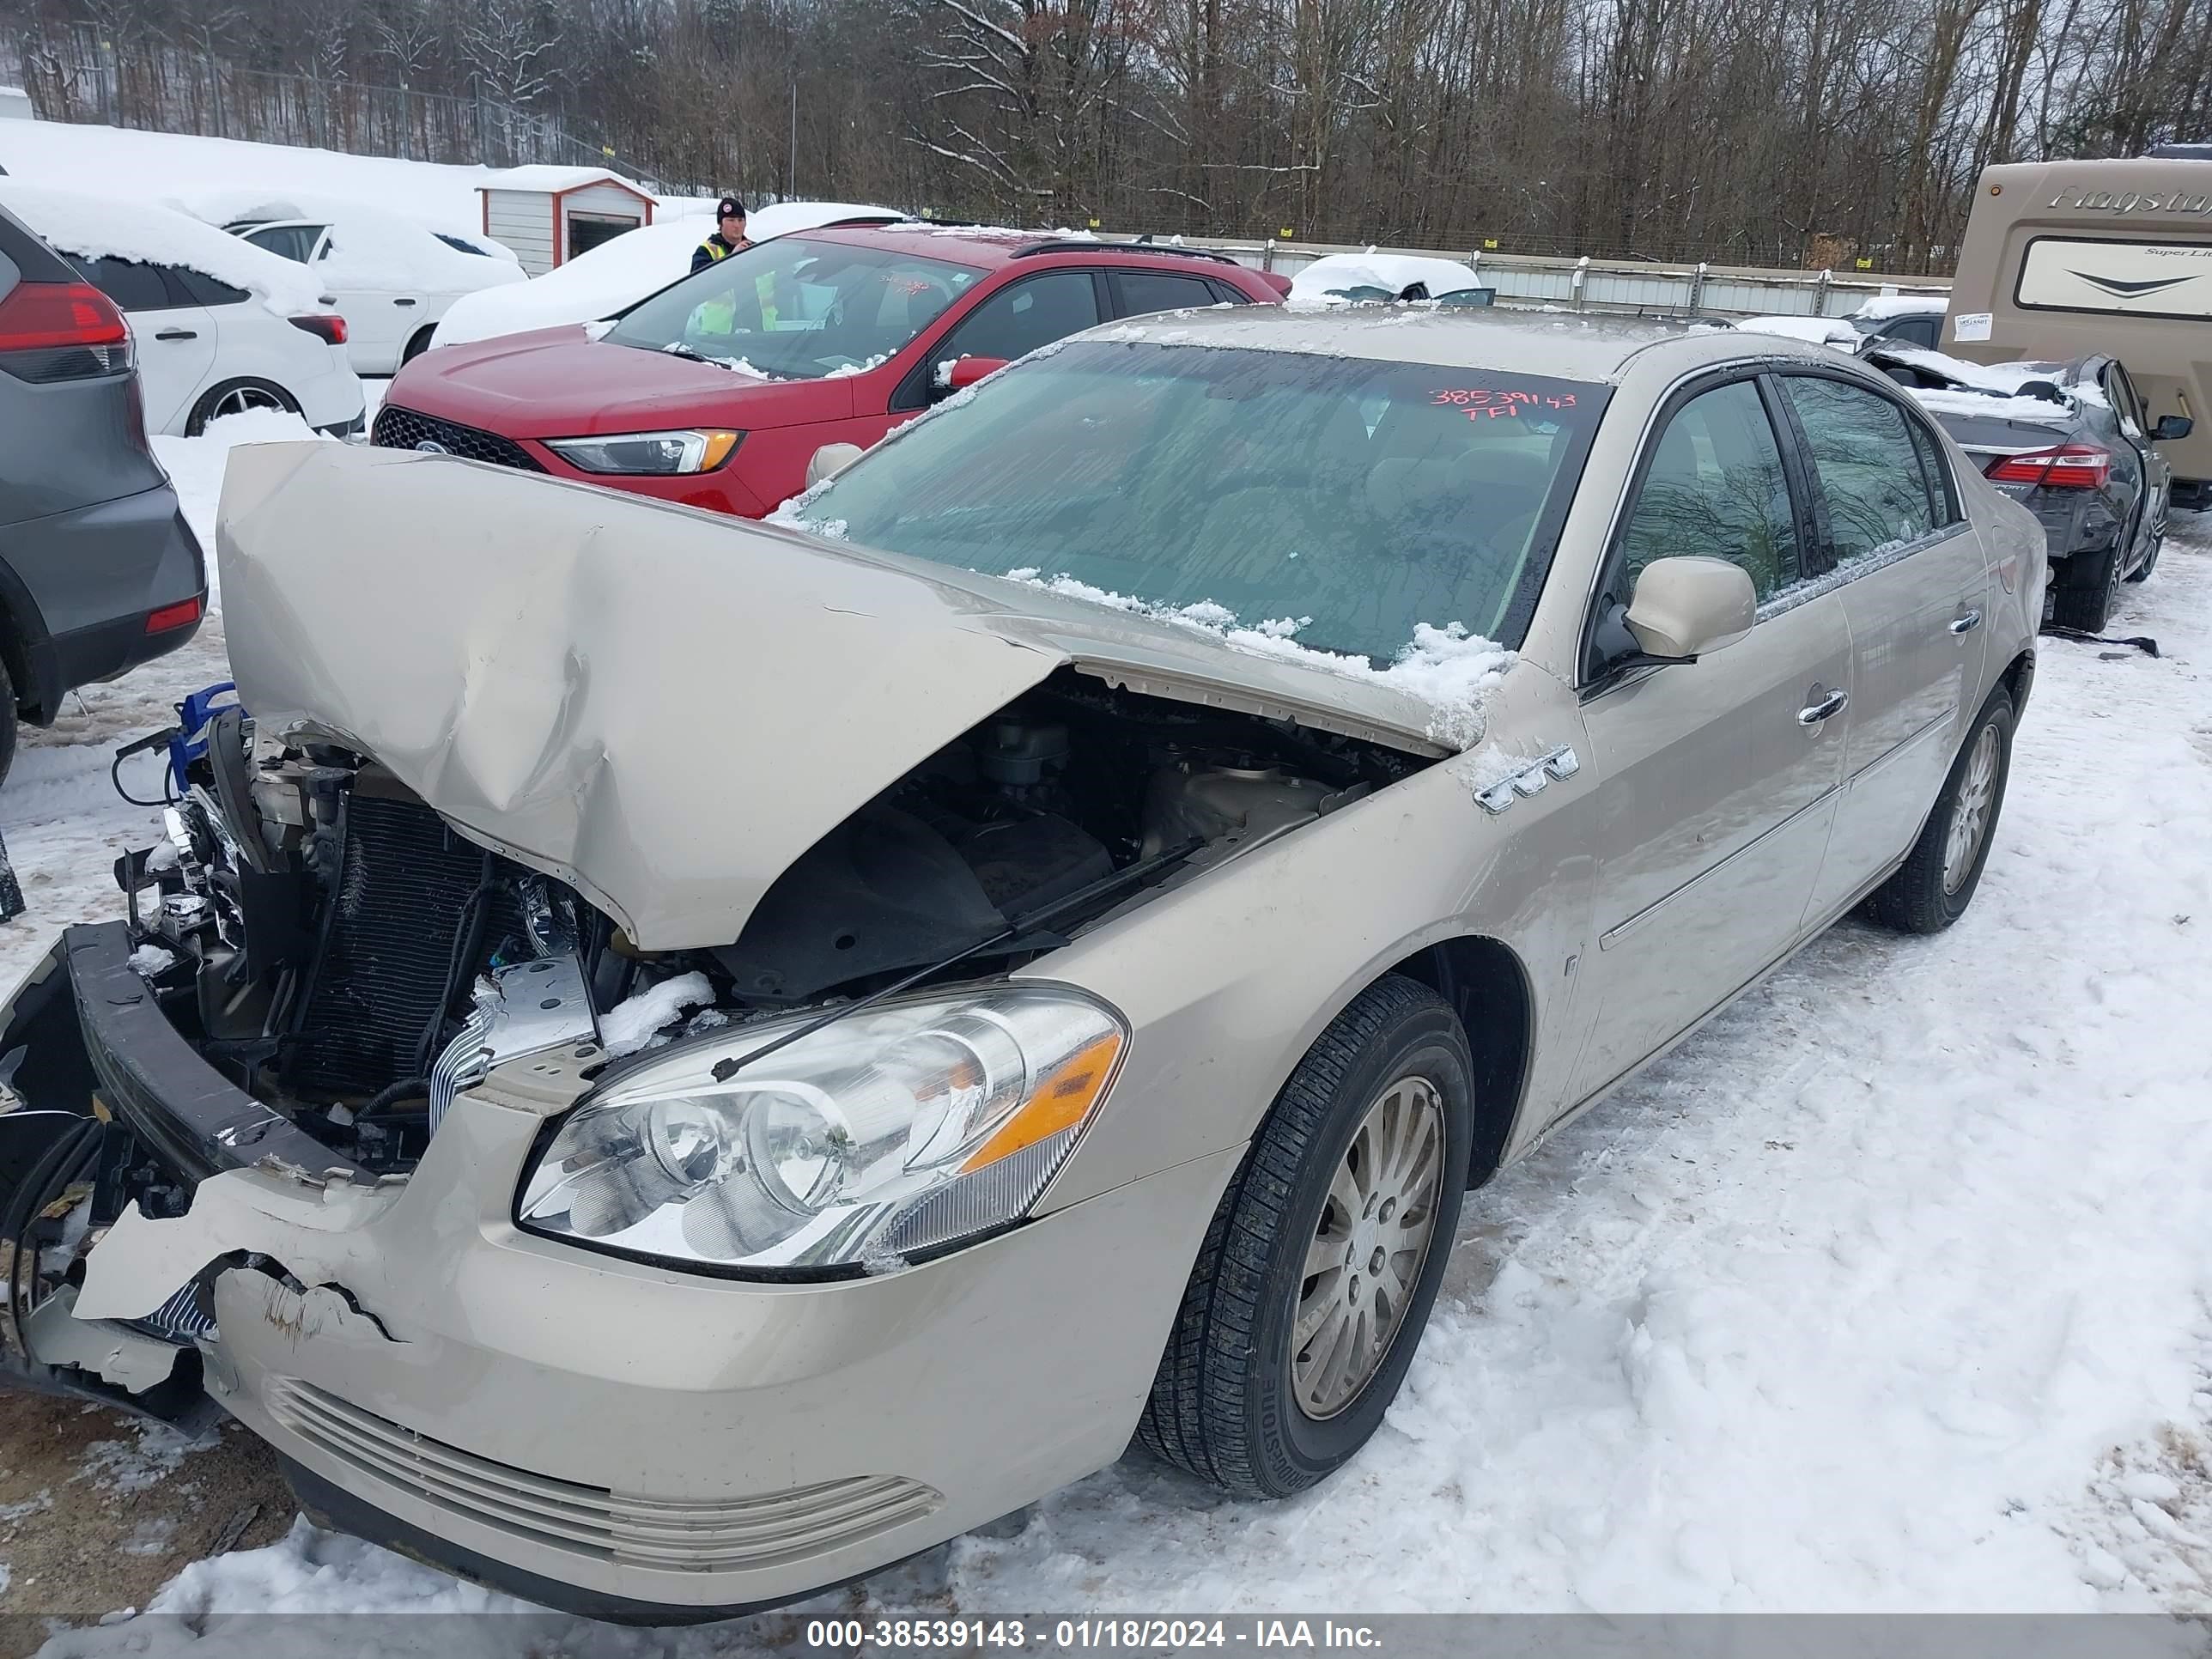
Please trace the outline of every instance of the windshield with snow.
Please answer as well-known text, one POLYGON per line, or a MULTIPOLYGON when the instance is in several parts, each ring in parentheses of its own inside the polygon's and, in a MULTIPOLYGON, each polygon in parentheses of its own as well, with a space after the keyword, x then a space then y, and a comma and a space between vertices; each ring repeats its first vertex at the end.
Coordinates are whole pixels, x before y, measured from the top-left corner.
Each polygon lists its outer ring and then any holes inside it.
POLYGON ((815 379, 872 368, 899 350, 981 276, 980 270, 911 254, 787 235, 732 254, 646 300, 626 313, 604 338, 618 345, 699 357, 778 379, 815 379))
POLYGON ((1607 392, 1601 386, 1496 372, 1237 349, 1084 341, 1031 361, 976 389, 972 407, 927 417, 812 495, 799 512, 802 523, 865 545, 1119 603, 1182 612, 1186 620, 1265 629, 1306 646, 1389 662, 1425 624, 1517 646, 1540 586, 1607 392))

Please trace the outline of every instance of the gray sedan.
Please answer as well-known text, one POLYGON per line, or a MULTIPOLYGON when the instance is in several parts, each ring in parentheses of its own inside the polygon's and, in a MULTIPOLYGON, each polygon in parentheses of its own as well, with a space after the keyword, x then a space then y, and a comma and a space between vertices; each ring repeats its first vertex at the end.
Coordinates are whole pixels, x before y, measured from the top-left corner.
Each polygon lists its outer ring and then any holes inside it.
POLYGON ((2186 438, 2194 424, 2186 416, 2169 416, 2151 422, 2126 368, 2113 358, 2098 356, 2069 363, 2028 362, 1981 365, 1875 339, 1858 355, 1913 392, 1992 484, 2033 512, 2045 531, 2052 569, 2051 619, 2061 627, 2095 635, 2106 625, 2122 582, 2146 581, 2156 566, 2166 527, 2172 490, 2171 469, 2154 445, 2186 438))
POLYGON ((2044 598, 2043 536, 1893 385, 1823 349, 1658 325, 1389 307, 1165 317, 1091 332, 997 373, 757 526, 441 457, 319 445, 236 451, 219 540, 236 674, 254 729, 225 726, 162 846, 124 862, 129 918, 70 929, 0 1015, 26 1058, 0 1121, 0 1234, 15 1241, 4 1360, 19 1381, 176 1417, 214 1401, 272 1443, 311 1514, 538 1601, 623 1619, 695 1617, 798 1597, 953 1537, 1143 1447, 1239 1497, 1282 1498, 1329 1476, 1374 1433, 1413 1358, 1469 1190, 1545 1139, 1848 910, 1930 933, 1967 908, 1995 837, 2044 598))

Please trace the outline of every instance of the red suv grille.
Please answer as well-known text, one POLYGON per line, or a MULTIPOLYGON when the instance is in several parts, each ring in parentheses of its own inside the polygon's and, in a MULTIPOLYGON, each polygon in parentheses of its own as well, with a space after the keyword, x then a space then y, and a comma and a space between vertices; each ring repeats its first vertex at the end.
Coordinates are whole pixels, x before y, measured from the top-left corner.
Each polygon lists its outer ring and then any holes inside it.
POLYGON ((388 404, 380 410, 374 424, 372 441, 377 447, 431 451, 517 469, 541 472, 547 470, 513 441, 496 434, 428 416, 388 404))

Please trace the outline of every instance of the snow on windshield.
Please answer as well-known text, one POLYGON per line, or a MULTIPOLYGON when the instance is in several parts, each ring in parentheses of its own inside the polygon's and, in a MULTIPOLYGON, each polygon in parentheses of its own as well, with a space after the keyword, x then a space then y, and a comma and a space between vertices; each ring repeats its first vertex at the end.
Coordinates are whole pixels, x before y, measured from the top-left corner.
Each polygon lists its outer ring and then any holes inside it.
POLYGON ((266 252, 187 215, 163 208, 0 179, 0 204, 7 207, 59 252, 86 259, 109 258, 134 262, 186 266, 232 287, 251 291, 276 314, 288 317, 327 312, 331 305, 317 279, 307 268, 266 252))
POLYGON ((958 421, 926 417, 777 513, 778 522, 927 562, 1031 584, 1163 624, 1206 631, 1232 647, 1386 685, 1429 704, 1436 740, 1462 748, 1480 732, 1480 693, 1511 659, 1547 571, 1567 498, 1607 394, 1601 386, 1493 371, 1276 350, 1115 342, 1095 336, 1046 349, 938 408, 972 404, 958 421))
MULTIPOLYGON (((1388 687, 1425 703, 1432 712, 1426 734, 1436 742, 1464 751, 1482 740, 1487 698, 1516 660, 1514 653, 1491 641, 1473 635, 1461 624, 1415 623, 1412 638, 1386 665, 1378 668, 1369 658, 1301 645, 1294 636, 1314 622, 1312 617, 1271 618, 1246 623, 1227 608, 1207 599, 1176 606, 1155 604, 1097 587, 1065 574, 1047 577, 1033 568, 1006 572, 1006 579, 1054 593, 1208 635, 1238 650, 1388 687)), ((808 525, 818 533, 828 533, 828 525, 808 525)))
POLYGON ((1906 388, 1924 410, 1934 415, 2021 421, 2064 427, 2072 425, 2075 417, 2071 406, 2041 398, 2002 396, 1978 392, 1911 387, 1906 388))

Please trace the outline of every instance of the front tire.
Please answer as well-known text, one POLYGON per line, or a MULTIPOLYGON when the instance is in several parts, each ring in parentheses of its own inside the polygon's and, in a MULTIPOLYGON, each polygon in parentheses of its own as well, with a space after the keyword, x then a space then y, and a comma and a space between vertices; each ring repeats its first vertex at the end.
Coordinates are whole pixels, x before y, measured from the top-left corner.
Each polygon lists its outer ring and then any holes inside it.
POLYGON ((225 381, 210 389, 196 402, 187 417, 185 428, 185 436, 200 437, 212 422, 227 416, 260 408, 296 414, 301 412, 299 403, 281 387, 268 380, 250 377, 225 381))
POLYGON ((1408 1370, 1446 1266, 1468 1176, 1474 1122, 1472 1057, 1465 1031, 1449 1004, 1425 985, 1393 974, 1364 990, 1321 1035, 1279 1095, 1208 1227, 1137 1432, 1141 1444, 1164 1461, 1243 1498, 1284 1498, 1311 1486, 1350 1459, 1376 1430, 1408 1370))
POLYGON ((2008 781, 2015 714, 2008 692, 2000 685, 1984 705, 1905 862, 1867 900, 1866 912, 1872 920, 1900 932, 1929 935, 1946 929, 1963 914, 1972 897, 1987 860, 2008 781))

